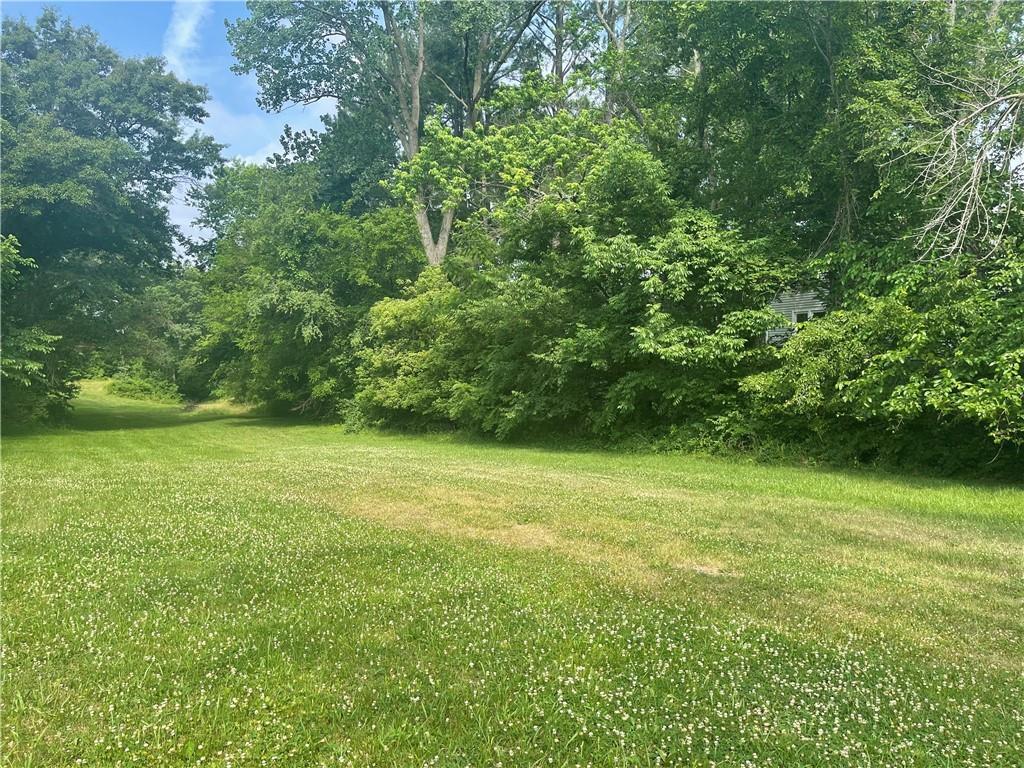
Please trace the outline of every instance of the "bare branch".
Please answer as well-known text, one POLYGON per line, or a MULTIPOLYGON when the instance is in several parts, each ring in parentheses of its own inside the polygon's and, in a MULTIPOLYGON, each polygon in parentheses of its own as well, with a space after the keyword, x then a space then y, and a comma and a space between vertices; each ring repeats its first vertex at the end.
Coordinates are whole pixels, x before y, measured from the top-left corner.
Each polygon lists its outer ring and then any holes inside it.
POLYGON ((918 232, 918 242, 924 249, 925 257, 957 259, 967 246, 992 255, 1003 239, 1010 219, 1014 190, 1024 189, 1024 157, 1019 141, 1020 128, 1024 123, 1024 61, 1015 61, 991 75, 968 74, 956 75, 928 68, 931 83, 953 90, 963 96, 959 106, 935 115, 941 127, 908 152, 925 155, 916 183, 924 187, 932 204, 931 216, 918 232))

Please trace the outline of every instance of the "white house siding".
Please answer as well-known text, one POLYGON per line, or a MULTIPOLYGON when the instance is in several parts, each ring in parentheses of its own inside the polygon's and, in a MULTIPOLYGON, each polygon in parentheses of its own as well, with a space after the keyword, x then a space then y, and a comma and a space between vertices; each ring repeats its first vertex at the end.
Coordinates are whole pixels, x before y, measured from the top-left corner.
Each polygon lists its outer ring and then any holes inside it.
MULTIPOLYGON (((792 324, 825 314, 827 307, 815 291, 783 291, 768 305, 792 324)), ((770 343, 780 343, 786 340, 793 332, 793 327, 783 327, 769 329, 766 333, 766 341, 770 343)))

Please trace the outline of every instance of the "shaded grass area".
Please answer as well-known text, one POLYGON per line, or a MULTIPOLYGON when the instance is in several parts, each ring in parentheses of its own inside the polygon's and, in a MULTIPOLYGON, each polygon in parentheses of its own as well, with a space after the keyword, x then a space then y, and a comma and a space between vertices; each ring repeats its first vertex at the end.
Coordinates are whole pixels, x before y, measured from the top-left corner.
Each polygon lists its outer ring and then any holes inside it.
POLYGON ((469 445, 451 439, 345 434, 341 429, 254 417, 217 404, 192 410, 113 398, 94 385, 85 387, 70 429, 4 439, 4 618, 3 759, 8 765, 262 765, 713 765, 1021 765, 1024 752, 1024 490, 785 467, 774 468, 683 456, 646 456, 469 445))

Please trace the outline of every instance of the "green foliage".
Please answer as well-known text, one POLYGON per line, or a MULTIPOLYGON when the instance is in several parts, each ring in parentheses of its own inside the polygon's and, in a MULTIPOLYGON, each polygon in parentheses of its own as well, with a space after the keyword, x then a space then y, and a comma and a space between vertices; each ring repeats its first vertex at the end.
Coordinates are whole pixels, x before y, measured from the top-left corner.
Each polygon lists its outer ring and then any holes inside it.
MULTIPOLYGON (((260 105, 276 111, 290 103, 307 103, 323 98, 339 98, 353 104, 385 98, 389 92, 387 35, 379 22, 375 7, 367 3, 346 1, 319 8, 278 0, 274 2, 248 3, 249 14, 228 26, 228 36, 237 62, 233 68, 240 73, 255 72, 260 86, 260 105), (296 61, 308 62, 309 66, 301 67, 293 66, 296 61)), ((406 23, 411 11, 402 8, 401 15, 406 23)))
POLYGON ((395 293, 418 273, 422 260, 415 228, 408 211, 384 207, 357 217, 312 207, 310 194, 313 166, 300 164, 278 168, 238 166, 225 170, 204 197, 206 220, 217 227, 215 259, 205 279, 204 328, 193 359, 211 373, 213 384, 223 394, 243 401, 264 403, 275 409, 293 409, 324 416, 336 414, 353 392, 354 364, 348 338, 373 301, 395 293))
POLYGON ((170 382, 183 394, 192 399, 201 399, 209 394, 209 373, 203 370, 194 353, 196 345, 204 333, 202 313, 205 299, 202 273, 194 268, 178 268, 170 276, 121 301, 112 314, 113 335, 92 358, 101 375, 117 373, 136 366, 149 378, 170 382))
POLYGON ((360 336, 360 402, 374 420, 398 423, 449 423, 502 436, 538 431, 580 431, 607 439, 684 422, 698 422, 735 405, 738 379, 769 364, 774 351, 758 342, 776 317, 763 308, 782 284, 782 276, 768 264, 762 244, 745 241, 705 211, 686 210, 673 217, 662 167, 639 140, 629 122, 602 123, 596 115, 560 113, 458 140, 439 133, 440 150, 429 140, 407 172, 444 173, 446 158, 470 156, 501 191, 488 196, 474 218, 459 231, 459 245, 446 266, 450 280, 439 271, 427 272, 407 297, 383 301, 371 310, 367 332, 360 336))
POLYGON ((389 196, 381 180, 387 178, 397 164, 397 148, 387 118, 378 111, 363 109, 354 113, 341 112, 323 117, 323 131, 294 132, 286 126, 282 140, 285 150, 284 154, 275 156, 275 164, 308 163, 314 168, 312 183, 317 187, 314 197, 315 204, 357 215, 389 202, 389 196))
POLYGON ((837 423, 842 425, 862 456, 906 460, 921 457, 934 462, 936 453, 953 456, 953 463, 970 461, 966 454, 976 450, 985 462, 1000 456, 999 444, 1007 444, 1008 460, 1024 442, 1024 293, 1021 289, 1024 264, 1015 256, 990 272, 966 272, 951 265, 919 267, 896 277, 897 288, 881 297, 866 297, 857 305, 808 324, 780 351, 780 368, 751 378, 744 385, 767 429, 785 424, 796 433, 803 430, 821 440, 833 439, 837 423))
POLYGON ((2 418, 5 423, 29 422, 60 413, 77 390, 70 383, 54 380, 47 368, 47 359, 59 337, 48 334, 37 327, 19 327, 10 302, 6 300, 16 289, 26 270, 35 268, 35 262, 20 255, 18 239, 11 235, 0 237, 0 291, 5 299, 0 305, 0 376, 2 380, 2 418))
POLYGON ((384 423, 417 424, 445 423, 449 415, 448 404, 458 383, 446 368, 460 361, 445 349, 459 329, 453 313, 459 300, 459 292, 436 266, 423 271, 414 285, 410 287, 402 298, 383 299, 372 306, 368 314, 368 328, 354 336, 360 363, 357 402, 370 418, 384 423))
MULTIPOLYGON (((650 118, 644 126, 671 175, 674 192, 740 223, 757 236, 777 235, 796 262, 849 242, 880 247, 920 226, 934 205, 920 177, 921 165, 944 121, 964 107, 969 85, 990 78, 1013 78, 1011 60, 1020 62, 1021 15, 1015 3, 996 6, 962 3, 951 9, 941 3, 894 4, 885 2, 701 3, 641 4, 645 32, 635 52, 646 73, 636 84, 636 98, 650 118)), ((980 230, 968 250, 985 248, 980 230)))
POLYGON ((137 361, 128 368, 114 375, 106 388, 111 394, 132 399, 165 403, 176 403, 181 402, 182 396, 173 382, 155 377, 145 369, 141 361, 137 361))

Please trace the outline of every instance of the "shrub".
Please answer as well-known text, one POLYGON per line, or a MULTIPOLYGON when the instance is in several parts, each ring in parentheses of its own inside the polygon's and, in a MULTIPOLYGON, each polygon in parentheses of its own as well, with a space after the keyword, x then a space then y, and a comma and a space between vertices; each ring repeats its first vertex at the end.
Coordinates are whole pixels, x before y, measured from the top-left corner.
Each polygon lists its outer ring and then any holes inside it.
POLYGON ((146 372, 139 367, 134 367, 113 376, 108 385, 108 391, 112 394, 131 399, 142 400, 165 403, 178 403, 182 402, 182 397, 176 386, 171 382, 156 377, 146 372))
POLYGON ((360 364, 357 400, 372 422, 403 426, 451 425, 504 437, 551 432, 585 434, 612 442, 643 434, 661 434, 675 425, 696 423, 736 407, 740 379, 772 363, 775 351, 761 342, 765 330, 778 320, 764 305, 782 281, 759 252, 759 247, 721 226, 711 214, 696 210, 683 211, 670 221, 665 232, 642 242, 623 234, 603 240, 588 226, 577 226, 529 262, 518 257, 522 228, 535 243, 545 229, 559 231, 565 222, 541 207, 534 216, 509 229, 484 272, 461 268, 474 257, 462 251, 449 266, 452 278, 439 268, 427 270, 406 296, 376 303, 355 343, 360 364))
POLYGON ((1019 288, 1024 265, 1011 258, 985 271, 959 271, 955 265, 914 267, 897 276, 893 291, 878 297, 862 297, 824 318, 808 323, 781 349, 779 368, 749 377, 742 386, 750 398, 753 430, 818 443, 826 449, 859 461, 925 465, 952 472, 991 461, 1001 464, 1020 460, 1020 447, 1024 445, 1024 298, 1019 288))

